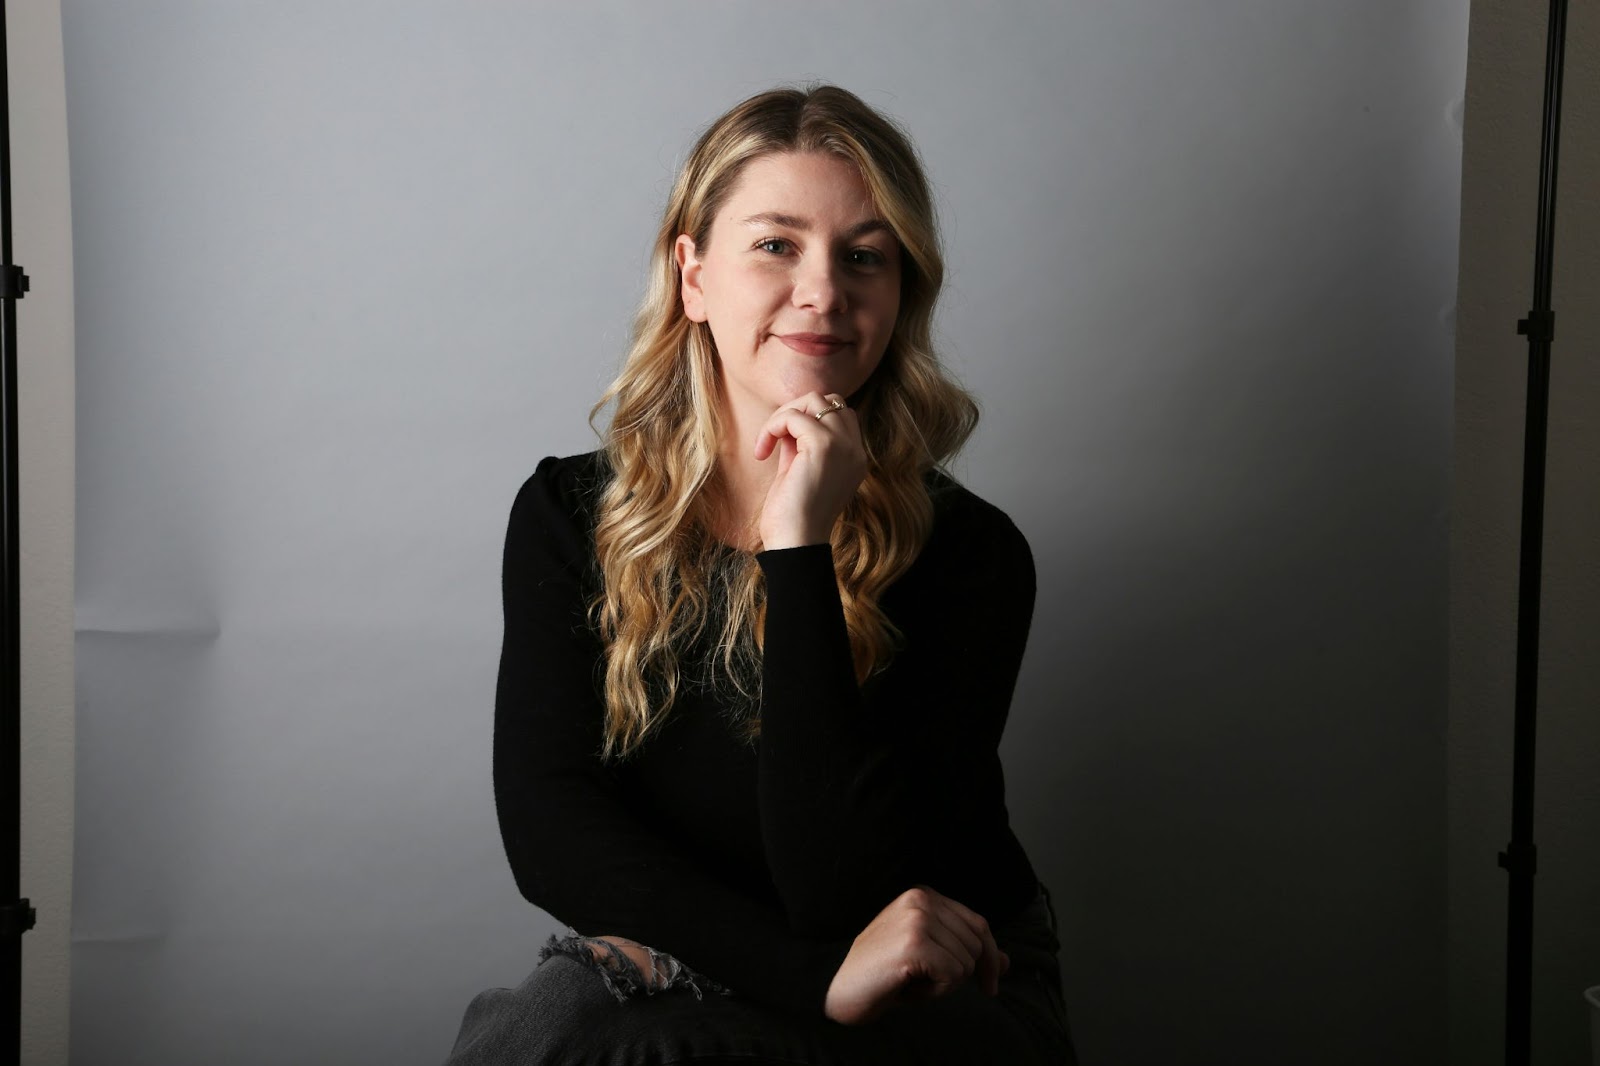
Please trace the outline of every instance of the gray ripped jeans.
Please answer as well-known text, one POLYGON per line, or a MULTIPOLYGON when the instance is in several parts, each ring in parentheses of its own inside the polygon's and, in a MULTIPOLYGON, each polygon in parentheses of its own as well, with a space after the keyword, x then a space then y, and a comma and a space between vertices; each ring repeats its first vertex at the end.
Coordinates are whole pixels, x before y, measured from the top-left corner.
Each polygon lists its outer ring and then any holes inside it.
POLYGON ((535 970, 516 989, 491 989, 477 995, 468 1007, 447 1066, 671 1066, 675 1064, 784 1064, 790 1066, 944 1066, 1076 1064, 1061 988, 1057 926, 1048 891, 1041 882, 1035 901, 1013 920, 992 929, 998 944, 1011 957, 1011 968, 1000 981, 1000 995, 991 999, 970 983, 941 998, 900 1005, 870 1024, 844 1027, 822 1016, 805 1019, 751 1002, 662 952, 648 950, 655 976, 651 982, 616 945, 575 934, 549 938, 535 970), (595 958, 595 944, 605 947, 604 960, 595 958))

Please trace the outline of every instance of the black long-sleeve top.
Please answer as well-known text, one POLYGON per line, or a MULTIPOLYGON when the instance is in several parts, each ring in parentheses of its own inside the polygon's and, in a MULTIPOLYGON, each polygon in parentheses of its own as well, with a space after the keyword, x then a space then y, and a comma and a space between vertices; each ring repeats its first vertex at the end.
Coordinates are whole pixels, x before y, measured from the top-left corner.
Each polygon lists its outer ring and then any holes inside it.
POLYGON ((880 604, 904 636, 890 666, 858 687, 828 544, 759 552, 768 595, 758 741, 746 742, 712 687, 684 685, 660 728, 626 761, 601 763, 603 647, 586 611, 599 586, 592 538, 598 499, 609 473, 601 453, 543 460, 520 490, 512 507, 503 558, 504 636, 494 716, 494 792, 502 836, 519 890, 529 901, 587 936, 619 935, 653 946, 753 1000, 807 1014, 820 1014, 828 987, 858 933, 904 889, 924 883, 1000 924, 1033 899, 1037 877, 1008 823, 998 750, 1031 619, 1036 580, 1028 543, 1005 514, 941 474, 929 475, 936 516, 932 535, 912 567, 885 592, 880 604))

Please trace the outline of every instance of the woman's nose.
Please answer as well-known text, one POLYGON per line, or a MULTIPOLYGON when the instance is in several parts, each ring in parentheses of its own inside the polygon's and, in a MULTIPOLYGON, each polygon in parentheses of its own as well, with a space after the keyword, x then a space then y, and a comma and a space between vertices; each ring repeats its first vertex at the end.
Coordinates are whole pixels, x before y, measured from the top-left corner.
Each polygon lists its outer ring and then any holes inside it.
POLYGON ((825 313, 836 313, 845 310, 847 301, 846 292, 838 272, 838 265, 826 259, 817 259, 810 262, 802 262, 797 269, 792 298, 796 307, 810 309, 825 313))

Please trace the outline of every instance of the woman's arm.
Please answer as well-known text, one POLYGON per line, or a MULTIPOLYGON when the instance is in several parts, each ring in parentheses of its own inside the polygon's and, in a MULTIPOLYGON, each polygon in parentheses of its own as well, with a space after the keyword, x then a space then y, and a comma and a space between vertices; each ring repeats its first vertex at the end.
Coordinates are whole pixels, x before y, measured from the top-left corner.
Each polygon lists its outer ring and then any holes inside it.
POLYGON ((995 921, 1024 904, 1035 889, 1031 866, 1009 829, 998 749, 1028 634, 1035 594, 1035 571, 1027 541, 1003 512, 950 484, 933 535, 915 565, 886 595, 884 603, 906 639, 887 670, 857 687, 830 548, 823 543, 761 553, 768 597, 764 656, 760 796, 765 854, 792 928, 808 936, 829 937, 860 929, 891 900, 913 884, 926 884, 995 921))
POLYGON ((781 912, 725 885, 641 823, 623 803, 598 758, 603 711, 594 680, 602 648, 586 621, 582 578, 590 549, 585 525, 574 504, 575 486, 557 459, 545 459, 516 496, 508 526, 503 571, 505 634, 497 686, 493 761, 496 810, 512 871, 523 897, 584 934, 628 937, 670 954, 751 999, 811 1014, 821 1013, 829 983, 849 949, 853 933, 834 939, 795 936, 781 912))
POLYGON ((828 936, 859 928, 902 889, 923 882, 990 917, 1003 918, 1026 904, 1037 887, 1032 868, 1008 827, 998 749, 1031 618, 1035 577, 1027 541, 1004 514, 946 479, 939 486, 934 529, 915 564, 885 594, 882 605, 905 634, 904 646, 886 671, 857 687, 827 536, 869 467, 859 418, 839 394, 808 393, 773 411, 755 443, 753 459, 778 462, 759 518, 767 591, 759 793, 765 854, 792 928, 807 935, 828 936))

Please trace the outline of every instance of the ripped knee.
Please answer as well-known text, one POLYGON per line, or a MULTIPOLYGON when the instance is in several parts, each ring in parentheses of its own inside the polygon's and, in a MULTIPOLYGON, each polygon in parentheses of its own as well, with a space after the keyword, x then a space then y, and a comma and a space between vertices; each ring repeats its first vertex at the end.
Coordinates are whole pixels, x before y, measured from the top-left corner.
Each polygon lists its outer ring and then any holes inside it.
POLYGON ((636 962, 617 945, 605 939, 574 934, 563 937, 552 935, 539 952, 539 963, 554 955, 561 955, 579 962, 601 977, 607 989, 621 1003, 640 995, 650 996, 680 988, 687 988, 700 1000, 706 992, 721 995, 731 995, 731 989, 693 970, 674 957, 647 945, 640 945, 649 955, 651 972, 647 978, 636 962))

